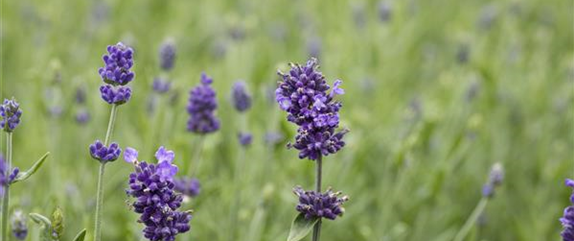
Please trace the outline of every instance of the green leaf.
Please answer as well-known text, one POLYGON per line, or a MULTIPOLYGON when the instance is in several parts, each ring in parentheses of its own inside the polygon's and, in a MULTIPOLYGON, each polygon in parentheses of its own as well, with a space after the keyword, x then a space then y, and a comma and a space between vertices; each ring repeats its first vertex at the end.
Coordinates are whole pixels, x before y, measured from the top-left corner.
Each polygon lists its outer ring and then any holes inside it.
POLYGON ((294 220, 291 227, 287 241, 298 241, 302 239, 310 233, 314 226, 319 220, 318 218, 306 219, 304 215, 305 214, 299 214, 294 220))
POLYGON ((26 180, 27 179, 35 173, 42 165, 50 153, 48 151, 47 153, 34 163, 34 164, 31 168, 24 172, 20 172, 17 176, 12 183, 15 183, 26 180))
POLYGON ((38 224, 42 225, 41 229, 42 233, 41 237, 41 241, 52 241, 51 233, 52 229, 52 225, 50 220, 46 217, 42 215, 35 213, 30 213, 29 215, 32 220, 38 224))
POLYGON ((74 241, 83 241, 85 237, 86 233, 86 229, 83 229, 80 233, 79 232, 73 240, 74 241))

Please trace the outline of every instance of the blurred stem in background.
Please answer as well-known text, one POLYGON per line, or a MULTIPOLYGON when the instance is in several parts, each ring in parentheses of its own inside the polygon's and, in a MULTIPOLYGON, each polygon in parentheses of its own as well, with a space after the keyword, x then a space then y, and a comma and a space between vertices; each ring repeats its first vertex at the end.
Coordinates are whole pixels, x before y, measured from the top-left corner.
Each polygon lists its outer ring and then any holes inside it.
POLYGON ((465 238, 480 216, 483 212, 488 202, 488 198, 487 197, 483 197, 477 205, 475 209, 473 211, 471 215, 467 220, 463 227, 458 232, 453 240, 454 241, 461 241, 465 238))
MULTIPOLYGON (((96 207, 95 225, 94 234, 94 241, 101 241, 101 225, 103 209, 103 194, 104 196, 103 187, 103 179, 105 171, 105 166, 106 162, 101 162, 99 170, 98 179, 96 207)), ((108 146, 111 139, 112 134, 114 125, 116 118, 118 105, 112 104, 111 112, 104 143, 105 146, 108 146)))
POLYGON ((192 162, 189 166, 189 170, 188 171, 190 177, 192 177, 196 176, 200 168, 202 160, 202 155, 205 138, 202 134, 197 140, 196 146, 196 150, 193 157, 192 162), (195 165, 195 168, 192 167, 195 165))
MULTIPOLYGON (((316 189, 317 193, 321 193, 322 170, 322 155, 319 155, 316 161, 316 189)), ((318 221, 315 225, 313 232, 313 236, 312 240, 315 241, 319 241, 320 239, 321 223, 322 221, 320 217, 318 221)))
MULTIPOLYGON (((249 145, 245 146, 240 143, 239 153, 235 162, 234 174, 233 178, 234 188, 234 199, 230 212, 230 230, 229 241, 237 240, 238 238, 237 226, 239 210, 241 206, 241 195, 240 191, 239 191, 243 184, 243 179, 239 178, 243 172, 244 162, 246 149, 249 145)), ((247 119, 246 114, 240 113, 239 120, 238 134, 237 138, 239 143, 239 133, 247 131, 247 119)))
MULTIPOLYGON (((0 240, 5 240, 7 241, 9 236, 8 221, 9 208, 10 190, 10 185, 5 185, 4 198, 3 196, 2 205, 2 239, 0 240)), ((6 171, 7 169, 7 174, 9 173, 12 167, 12 132, 8 132, 6 133, 7 141, 7 148, 6 155, 7 153, 6 159, 7 164, 6 171)))

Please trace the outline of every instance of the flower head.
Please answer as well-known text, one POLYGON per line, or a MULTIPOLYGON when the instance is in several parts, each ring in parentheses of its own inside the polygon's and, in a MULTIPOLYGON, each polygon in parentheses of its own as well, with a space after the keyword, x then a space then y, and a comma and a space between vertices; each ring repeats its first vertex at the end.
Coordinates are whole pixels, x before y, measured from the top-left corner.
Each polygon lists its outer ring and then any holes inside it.
POLYGON ((16 210, 11 217, 11 221, 12 233, 17 240, 25 240, 27 236, 28 232, 27 223, 26 217, 21 210, 16 210))
MULTIPOLYGON (((174 241, 177 234, 184 233, 190 230, 189 222, 192 216, 187 212, 181 212, 177 210, 181 205, 183 198, 174 191, 175 185, 172 178, 165 178, 165 169, 159 167, 167 164, 172 165, 169 161, 163 160, 157 165, 149 164, 144 161, 140 162, 134 160, 135 172, 130 174, 129 183, 129 188, 125 192, 136 200, 131 205, 136 213, 141 214, 139 221, 146 226, 143 231, 144 236, 151 241, 174 241)), ((133 151, 138 152, 130 148, 130 154, 126 159, 133 159, 133 151)), ((178 172, 176 167, 175 172, 178 172)))
POLYGON ((243 146, 245 147, 250 145, 252 142, 253 137, 252 134, 248 133, 246 133, 242 132, 238 134, 239 143, 243 146))
POLYGON ((160 65, 160 66, 163 70, 168 71, 172 69, 173 68, 176 56, 176 48, 174 42, 171 40, 166 40, 161 46, 159 51, 160 65))
POLYGON ((487 182, 483 187, 482 193, 483 192, 483 197, 488 197, 490 198, 494 196, 495 187, 497 187, 501 185, 504 178, 504 170, 502 164, 498 163, 495 163, 492 167, 487 182))
POLYGON ((305 219, 318 218, 326 218, 331 220, 335 220, 337 216, 342 216, 344 212, 344 207, 343 209, 342 204, 348 200, 348 196, 338 197, 343 193, 339 192, 333 192, 330 188, 324 193, 320 193, 313 191, 305 191, 299 186, 294 188, 294 192, 299 198, 299 203, 296 207, 296 210, 305 215, 305 219))
POLYGON ((201 186, 199 180, 196 178, 189 178, 185 177, 183 178, 178 178, 174 179, 175 186, 175 190, 189 197, 195 197, 199 194, 201 190, 201 186))
POLYGON ((112 104, 119 105, 123 104, 130 100, 131 96, 131 88, 127 86, 119 86, 115 87, 111 85, 104 85, 100 87, 101 98, 109 104, 112 104))
POLYGON ((161 94, 165 93, 169 91, 171 87, 171 82, 163 78, 157 77, 156 79, 155 77, 152 85, 152 87, 155 93, 161 94))
POLYGON ((103 163, 106 162, 111 162, 115 161, 119 157, 121 153, 121 149, 117 143, 113 143, 107 147, 100 141, 98 140, 89 146, 90 153, 92 157, 93 158, 103 163))
POLYGON ((4 188, 12 183, 19 173, 19 168, 13 168, 12 171, 9 170, 6 162, 3 156, 0 153, 0 196, 1 198, 4 194, 4 188))
POLYGON ((275 92, 277 101, 280 107, 288 113, 287 120, 298 125, 299 127, 295 142, 289 146, 299 150, 299 157, 315 160, 321 155, 324 156, 335 153, 341 149, 345 144, 342 138, 349 131, 335 131, 339 126, 339 111, 343 104, 334 100, 335 96, 344 94, 344 90, 340 86, 342 82, 340 80, 336 80, 330 93, 326 93, 330 88, 321 72, 318 71, 317 61, 313 58, 304 66, 294 64, 288 74, 278 73, 283 78, 275 92))
POLYGON ((213 80, 204 73, 202 73, 200 85, 191 90, 187 110, 190 115, 190 118, 187 124, 188 131, 203 134, 211 133, 216 131, 220 128, 220 123, 214 113, 217 108, 216 93, 210 86, 213 80))
MULTIPOLYGON (((561 233, 561 237, 562 235, 564 241, 574 241, 574 191, 570 197, 570 201, 572 205, 566 208, 564 211, 563 217, 559 219, 561 222, 563 227, 563 231, 561 233)), ((574 181, 570 179, 566 179, 565 184, 565 185, 569 187, 574 188, 574 181)))
POLYGON ((0 115, 1 119, 0 121, 0 125, 4 131, 8 132, 12 132, 20 123, 20 119, 22 115, 22 111, 19 107, 19 103, 13 98, 11 100, 5 99, 2 105, 0 105, 0 115))
POLYGON ((233 85, 232 92, 232 96, 233 104, 236 110, 240 111, 238 112, 243 112, 247 110, 251 107, 251 97, 247 91, 246 89, 246 85, 244 81, 238 81, 233 85))
POLYGON ((109 84, 114 85, 125 85, 134 79, 135 75, 131 70, 134 64, 133 59, 133 50, 129 47, 120 42, 119 44, 107 46, 107 50, 108 54, 104 55, 103 59, 105 66, 99 69, 99 73, 103 81, 109 84))
POLYGON ((89 112, 85 109, 82 109, 78 110, 75 116, 75 119, 78 124, 84 124, 88 122, 89 122, 90 118, 91 117, 89 112))

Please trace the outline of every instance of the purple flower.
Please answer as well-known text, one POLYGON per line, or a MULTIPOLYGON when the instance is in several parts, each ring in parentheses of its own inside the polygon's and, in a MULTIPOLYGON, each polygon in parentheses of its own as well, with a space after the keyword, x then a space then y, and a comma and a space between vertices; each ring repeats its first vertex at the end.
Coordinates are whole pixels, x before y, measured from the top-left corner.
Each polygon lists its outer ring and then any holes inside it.
POLYGON ((215 132, 219 129, 220 123, 214 114, 214 113, 217 108, 216 93, 211 87, 212 79, 202 72, 201 80, 201 84, 190 91, 190 95, 187 110, 190 115, 190 118, 187 124, 187 130, 195 133, 204 134, 215 132))
POLYGON ((320 38, 315 36, 316 37, 311 37, 307 42, 307 50, 310 57, 314 58, 318 58, 321 53, 322 47, 322 42, 320 38))
POLYGON ((12 183, 19 173, 19 168, 13 168, 11 172, 8 169, 7 164, 3 156, 0 153, 0 196, 1 198, 4 194, 4 188, 12 183))
POLYGON ((84 104, 86 101, 86 92, 84 88, 83 87, 79 87, 76 89, 75 98, 76 103, 80 104, 84 104))
POLYGON ((275 145, 279 143, 284 140, 284 136, 279 132, 270 131, 265 134, 265 141, 266 143, 271 145, 275 145))
POLYGON ((161 46, 159 51, 160 67, 165 71, 169 71, 173 68, 176 56, 176 48, 174 42, 171 40, 166 40, 161 46))
POLYGON ((344 212, 344 207, 343 209, 342 204, 348 200, 348 196, 338 197, 343 193, 339 192, 333 192, 330 188, 324 193, 320 193, 313 191, 306 191, 301 188, 302 187, 296 186, 293 191, 299 198, 299 204, 296 206, 296 210, 305 215, 305 219, 318 218, 326 218, 331 220, 335 220, 337 216, 342 216, 344 212))
MULTIPOLYGON (((190 230, 189 222, 192 217, 188 212, 181 212, 177 210, 181 205, 183 198, 174 191, 175 185, 173 179, 164 177, 166 171, 159 166, 167 164, 172 165, 167 161, 163 161, 158 165, 150 164, 143 162, 134 161, 135 168, 135 172, 130 174, 129 183, 129 188, 125 192, 136 200, 131 205, 136 213, 141 214, 139 221, 145 225, 143 231, 144 237, 152 241, 174 241, 177 234, 184 233, 190 230)), ((160 155, 163 159, 166 156, 160 155)), ((177 173, 177 166, 175 170, 177 173)))
POLYGON ((25 240, 27 236, 28 232, 26 217, 20 210, 18 210, 13 213, 11 220, 12 233, 16 239, 21 240, 25 240))
POLYGON ((174 180, 175 186, 175 190, 189 197, 195 197, 199 194, 201 190, 201 186, 199 180, 195 178, 189 178, 183 177, 185 178, 177 178, 174 180))
POLYGON ((22 111, 19 107, 19 103, 13 98, 11 100, 5 99, 2 105, 0 105, 0 115, 1 119, 0 122, 0 126, 4 131, 8 132, 12 132, 20 123, 20 119, 22 115, 22 111))
POLYGON ((163 78, 157 77, 155 77, 153 82, 152 87, 155 92, 161 94, 165 93, 169 91, 171 87, 171 82, 170 82, 163 78))
POLYGON ((119 86, 115 87, 111 85, 104 85, 100 87, 101 96, 103 100, 110 104, 120 105, 126 103, 131 97, 131 91, 130 87, 124 86, 119 86))
POLYGON ((119 44, 107 46, 107 50, 108 54, 104 55, 103 58, 105 65, 104 67, 99 69, 99 73, 103 81, 114 86, 119 85, 125 85, 134 79, 135 75, 130 69, 133 67, 133 50, 120 42, 119 44))
POLYGON ((251 97, 247 91, 246 89, 246 85, 244 81, 238 81, 234 83, 232 90, 232 98, 235 109, 239 111, 239 112, 243 112, 247 110, 251 107, 251 97))
POLYGON ((482 193, 484 197, 492 198, 494 195, 495 187, 499 186, 501 185, 504 178, 504 171, 503 166, 499 163, 495 163, 492 168, 490 172, 489 177, 486 184, 483 186, 482 193))
POLYGON ((392 8, 391 3, 387 0, 383 0, 379 2, 378 7, 378 12, 380 21, 384 22, 388 22, 391 19, 392 15, 392 8))
POLYGON ((137 160, 138 156, 138 152, 134 148, 128 147, 127 147, 124 152, 124 160, 129 163, 135 163, 137 160))
POLYGON ((97 140, 96 139, 95 143, 90 145, 89 148, 91 156, 95 159, 103 163, 106 162, 111 162, 115 161, 119 157, 121 153, 121 149, 117 143, 113 143, 108 147, 105 146, 101 141, 97 140))
POLYGON ((245 147, 250 145, 252 142, 253 137, 252 134, 248 133, 244 133, 242 132, 238 134, 239 143, 243 146, 245 147))
MULTIPOLYGON (((570 201, 572 205, 568 206, 564 211, 563 217, 559 219, 561 221, 563 228, 563 232, 562 230, 561 235, 564 241, 574 241, 574 191, 570 197, 570 201)), ((569 187, 574 188, 574 181, 570 179, 566 179, 565 184, 565 185, 569 187)))
POLYGON ((167 162, 172 163, 172 162, 175 157, 175 155, 173 151, 165 149, 162 145, 157 151, 156 150, 155 156, 158 161, 158 163, 165 162, 167 162))
POLYGON ((339 126, 339 111, 341 107, 341 103, 334 100, 334 96, 344 94, 344 90, 340 88, 341 80, 336 80, 330 93, 326 93, 330 88, 321 72, 319 73, 316 59, 313 58, 307 62, 306 66, 297 65, 293 65, 288 74, 278 73, 283 78, 276 90, 276 100, 282 109, 288 112, 287 120, 298 125, 298 133, 293 144, 288 145, 298 150, 300 159, 307 158, 311 160, 316 160, 320 155, 325 156, 335 153, 341 149, 345 144, 342 138, 349 131, 345 130, 336 132, 336 130, 339 126))
POLYGON ((89 122, 90 118, 91 117, 89 112, 85 109, 81 109, 76 113, 75 118, 75 119, 78 124, 84 124, 88 122, 89 122))

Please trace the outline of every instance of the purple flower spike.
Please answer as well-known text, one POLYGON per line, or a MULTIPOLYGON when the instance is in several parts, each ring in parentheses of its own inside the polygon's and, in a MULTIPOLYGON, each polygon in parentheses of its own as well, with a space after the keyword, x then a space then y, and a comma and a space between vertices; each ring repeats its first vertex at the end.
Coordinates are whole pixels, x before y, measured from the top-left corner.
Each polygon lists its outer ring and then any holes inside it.
POLYGON ((91 117, 89 112, 85 109, 81 109, 76 113, 75 118, 75 119, 77 123, 82 125, 87 123, 88 121, 89 123, 90 117, 91 117))
POLYGON ((124 160, 129 163, 134 163, 136 162, 138 157, 138 151, 130 147, 127 147, 124 152, 124 160))
MULTIPOLYGON (((169 162, 165 161, 156 166, 143 161, 135 163, 135 172, 130 174, 129 183, 129 187, 126 191, 127 194, 135 199, 131 205, 136 213, 141 214, 139 221, 145 225, 143 231, 144 237, 152 241, 174 241, 177 234, 184 233, 190 230, 189 222, 192 217, 188 212, 181 212, 177 210, 181 205, 183 199, 182 196, 174 191, 175 185, 172 178, 164 178, 166 169, 159 166, 166 164, 172 166, 169 162)), ((170 169, 177 172, 177 167, 170 169)))
POLYGON ((13 98, 11 100, 5 99, 2 105, 0 105, 0 118, 1 116, 0 125, 4 131, 8 132, 12 132, 20 123, 20 119, 22 115, 22 111, 19 107, 19 103, 13 98))
POLYGON ((169 91, 171 87, 171 83, 168 81, 166 79, 157 77, 156 79, 155 77, 152 86, 152 87, 155 93, 161 94, 165 93, 169 91))
POLYGON ((483 186, 482 193, 484 197, 492 198, 494 196, 495 192, 495 187, 497 187, 501 185, 504 178, 504 171, 503 166, 499 163, 495 163, 492 167, 491 171, 490 172, 489 177, 485 185, 483 186))
POLYGON ((91 156, 95 159, 103 163, 107 162, 111 162, 115 161, 119 157, 121 153, 121 149, 117 143, 113 143, 108 147, 106 147, 103 143, 98 140, 93 144, 91 144, 89 148, 91 156))
POLYGON ((174 42, 171 40, 166 40, 161 46, 159 52, 160 63, 160 67, 165 71, 169 71, 173 68, 176 56, 176 48, 174 42))
POLYGON ((101 96, 103 100, 110 104, 120 105, 125 103, 130 100, 131 96, 131 91, 130 87, 124 86, 115 87, 111 85, 104 85, 100 87, 101 96))
POLYGON ((133 67, 133 50, 120 42, 119 44, 107 46, 107 50, 108 54, 104 55, 103 58, 105 65, 104 67, 99 69, 99 73, 103 81, 114 86, 119 85, 126 85, 134 79, 135 75, 130 69, 133 67))
POLYGON ((252 134, 248 133, 243 133, 243 132, 238 134, 239 143, 243 146, 245 147, 249 146, 252 142, 253 137, 252 134))
POLYGON ((173 177, 177 174, 178 168, 176 165, 174 165, 167 161, 161 161, 157 166, 157 172, 161 180, 173 180, 173 177))
POLYGON ((4 194, 4 188, 12 183, 18 175, 19 173, 19 168, 13 168, 11 172, 9 171, 6 163, 4 158, 0 153, 0 196, 1 198, 4 194))
POLYGON ((232 92, 232 98, 235 109, 240 112, 243 112, 247 110, 251 107, 251 97, 247 91, 246 89, 246 85, 244 81, 238 81, 233 85, 232 92))
MULTIPOLYGON (((570 197, 570 199, 571 205, 564 210, 564 213, 562 218, 560 218, 563 228, 563 232, 562 230, 561 235, 564 241, 574 241, 574 191, 570 197)), ((569 187, 574 188, 574 181, 570 179, 566 179, 565 184, 565 185, 569 187)))
POLYGON ((189 197, 195 197, 199 194, 201 190, 201 186, 199 180, 195 178, 187 178, 183 178, 174 180, 175 186, 175 190, 189 197))
POLYGON ((335 81, 333 88, 329 94, 327 92, 330 88, 325 80, 324 76, 318 70, 317 60, 313 58, 304 66, 294 64, 288 74, 278 73, 283 78, 275 92, 276 96, 276 100, 279 104, 280 108, 288 112, 287 120, 298 125, 298 133, 293 144, 288 145, 298 150, 300 159, 307 158, 311 160, 316 160, 320 155, 325 156, 336 153, 346 145, 342 139, 348 130, 336 131, 339 126, 339 111, 342 106, 340 102, 335 101, 334 96, 344 94, 344 90, 340 86, 342 82, 339 80, 335 81))
POLYGON ((294 192, 299 198, 299 203, 296 208, 296 210, 305 215, 305 219, 318 218, 326 218, 331 220, 335 220, 338 216, 342 216, 344 212, 344 207, 343 209, 342 204, 348 200, 348 196, 338 197, 343 193, 339 192, 333 192, 330 188, 324 193, 320 193, 313 191, 305 191, 299 186, 294 188, 294 192))
POLYGON ((187 110, 190 115, 190 118, 187 124, 187 129, 188 131, 200 134, 208 134, 217 131, 220 127, 220 123, 214 113, 217 108, 216 92, 210 86, 213 80, 204 73, 202 73, 200 85, 191 90, 187 110))

